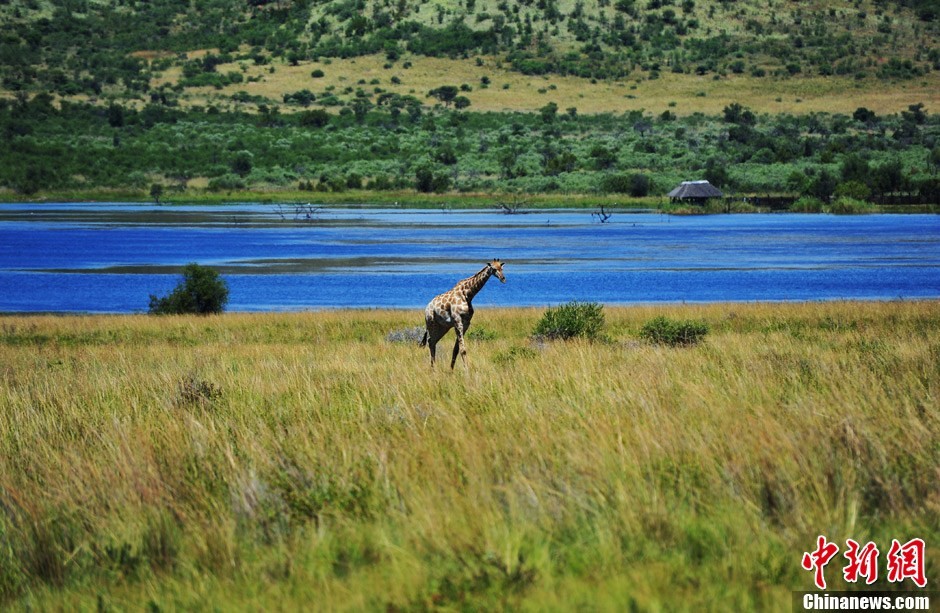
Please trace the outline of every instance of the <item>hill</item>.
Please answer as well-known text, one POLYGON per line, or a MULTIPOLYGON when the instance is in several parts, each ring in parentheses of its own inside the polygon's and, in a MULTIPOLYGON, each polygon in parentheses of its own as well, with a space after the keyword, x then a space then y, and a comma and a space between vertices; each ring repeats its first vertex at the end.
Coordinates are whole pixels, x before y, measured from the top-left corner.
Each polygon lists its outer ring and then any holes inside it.
POLYGON ((72 0, 53 3, 40 0, 15 0, 1 4, 0 75, 6 92, 55 92, 58 96, 152 97, 155 83, 182 88, 203 86, 220 87, 250 81, 249 67, 264 66, 272 71, 317 60, 382 55, 386 69, 401 70, 412 57, 463 58, 528 75, 571 75, 589 79, 654 80, 666 73, 719 79, 742 74, 763 81, 812 76, 873 77, 889 81, 919 79, 940 67, 940 22, 935 2, 928 0, 901 2, 838 2, 814 3, 684 0, 529 0, 509 3, 503 0, 374 0, 333 0, 326 2, 291 0, 235 2, 212 0, 195 3, 166 0, 147 2, 72 0), (160 75, 175 68, 181 76, 171 83, 160 75))
POLYGON ((485 194, 490 203, 509 194, 658 196, 682 180, 704 177, 731 192, 881 199, 913 196, 923 203, 940 200, 940 124, 931 103, 940 99, 939 23, 931 2, 782 3, 631 0, 576 2, 570 0, 426 2, 291 2, 69 1, 12 0, 0 7, 0 198, 184 198, 276 190, 307 201, 311 190, 360 201, 416 201, 416 192, 485 194))

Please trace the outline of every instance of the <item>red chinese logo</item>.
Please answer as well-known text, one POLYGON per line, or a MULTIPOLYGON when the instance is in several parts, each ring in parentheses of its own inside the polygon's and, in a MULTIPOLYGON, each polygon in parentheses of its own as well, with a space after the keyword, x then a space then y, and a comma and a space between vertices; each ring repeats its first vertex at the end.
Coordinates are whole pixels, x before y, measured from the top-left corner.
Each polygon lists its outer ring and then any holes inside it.
MULTIPOLYGON (((919 588, 924 588, 927 582, 925 572, 925 541, 915 537, 902 545, 897 539, 892 539, 890 549, 886 556, 887 578, 889 582, 898 583, 910 578, 919 588)), ((855 584, 861 577, 868 586, 875 583, 879 577, 878 559, 881 552, 875 543, 869 541, 863 545, 852 539, 846 539, 847 548, 843 555, 848 561, 843 570, 844 581, 855 584)), ((817 539, 817 546, 815 550, 803 553, 801 565, 805 570, 814 572, 814 583, 818 589, 825 590, 827 586, 824 573, 825 566, 839 553, 839 546, 820 534, 817 539)))
POLYGON ((870 585, 876 581, 878 576, 877 560, 880 552, 874 542, 867 542, 864 547, 860 547, 858 543, 852 539, 846 539, 848 550, 842 555, 850 561, 843 570, 844 577, 847 582, 855 583, 861 577, 866 578, 866 584, 870 585))
POLYGON ((825 536, 820 535, 817 540, 817 546, 816 550, 810 553, 803 553, 802 566, 805 570, 815 570, 815 585, 820 589, 826 589, 826 583, 824 575, 824 568, 840 549, 836 544, 828 542, 825 536))
POLYGON ((925 567, 924 560, 925 544, 922 539, 915 538, 902 545, 896 539, 892 539, 891 547, 887 555, 888 581, 893 582, 901 582, 907 578, 911 578, 917 586, 922 588, 926 586, 925 567))

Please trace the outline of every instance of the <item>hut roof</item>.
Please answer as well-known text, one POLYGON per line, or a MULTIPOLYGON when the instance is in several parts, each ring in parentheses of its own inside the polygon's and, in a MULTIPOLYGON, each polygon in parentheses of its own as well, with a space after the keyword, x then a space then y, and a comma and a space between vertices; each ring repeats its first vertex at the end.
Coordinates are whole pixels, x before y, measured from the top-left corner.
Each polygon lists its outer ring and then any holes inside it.
POLYGON ((707 180, 698 180, 696 181, 684 181, 677 187, 668 193, 668 197, 679 199, 700 199, 716 197, 722 197, 723 193, 718 189, 710 184, 707 180))

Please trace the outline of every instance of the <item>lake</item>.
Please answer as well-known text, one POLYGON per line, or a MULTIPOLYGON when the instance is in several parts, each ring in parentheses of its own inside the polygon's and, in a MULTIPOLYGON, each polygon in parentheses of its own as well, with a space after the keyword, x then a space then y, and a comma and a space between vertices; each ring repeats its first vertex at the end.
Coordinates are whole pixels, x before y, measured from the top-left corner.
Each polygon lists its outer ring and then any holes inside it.
POLYGON ((110 203, 94 204, 0 204, 0 312, 139 312, 147 310, 149 294, 166 295, 179 280, 179 267, 192 261, 218 268, 231 288, 228 311, 297 310, 342 307, 373 308, 423 308, 430 298, 480 270, 490 258, 505 260, 507 284, 489 283, 474 301, 476 306, 550 306, 574 300, 615 304, 676 302, 940 298, 940 215, 831 216, 790 214, 670 216, 653 212, 615 213, 606 224, 580 210, 541 211, 510 215, 492 211, 329 208, 312 210, 291 205, 254 204, 191 206, 110 203))

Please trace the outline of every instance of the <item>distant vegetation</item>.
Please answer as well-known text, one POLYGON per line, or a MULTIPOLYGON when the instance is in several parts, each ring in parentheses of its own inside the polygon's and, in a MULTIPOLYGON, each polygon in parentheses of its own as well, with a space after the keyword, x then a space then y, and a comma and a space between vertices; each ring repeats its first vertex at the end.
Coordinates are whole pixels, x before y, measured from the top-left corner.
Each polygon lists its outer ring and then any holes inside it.
POLYGON ((316 109, 285 113, 261 103, 255 113, 223 112, 211 107, 187 110, 154 102, 139 109, 114 102, 105 107, 82 103, 53 104, 51 96, 41 94, 29 99, 0 100, 0 131, 8 136, 0 141, 0 186, 26 197, 41 191, 98 188, 135 189, 141 199, 165 199, 193 187, 219 193, 248 188, 336 193, 348 190, 486 193, 621 194, 626 197, 661 196, 685 179, 707 179, 730 194, 782 193, 828 201, 842 196, 861 201, 896 194, 918 194, 935 202, 940 199, 940 116, 918 103, 891 115, 879 115, 861 106, 852 114, 758 115, 742 104, 728 104, 720 117, 696 113, 682 117, 644 113, 584 115, 545 106, 540 113, 487 113, 423 107, 417 99, 393 95, 380 105, 336 115, 316 109))
POLYGON ((0 71, 3 87, 11 91, 48 91, 63 94, 161 96, 150 86, 153 75, 172 66, 184 69, 180 87, 219 86, 244 79, 241 71, 218 72, 217 65, 233 62, 264 65, 273 62, 294 64, 320 58, 346 58, 380 53, 392 64, 406 54, 455 57, 490 56, 524 74, 571 74, 589 78, 656 77, 665 71, 709 76, 746 74, 760 78, 785 78, 795 75, 871 75, 886 79, 911 79, 940 67, 939 11, 934 0, 806 3, 714 0, 541 0, 459 0, 451 2, 336 0, 315 3, 310 0, 204 0, 194 4, 165 0, 142 2, 71 0, 53 3, 41 0, 14 0, 0 5, 0 71), (188 57, 188 52, 207 49, 212 53, 188 57))
MULTIPOLYGON (((672 100, 658 109, 594 114, 553 100, 556 87, 548 75, 564 80, 567 99, 589 103, 578 85, 609 80, 607 108, 621 109, 637 87, 686 74, 689 79, 752 83, 740 93, 800 79, 855 79, 882 89, 898 82, 930 90, 940 59, 937 9, 929 0, 830 3, 818 8, 787 2, 692 0, 537 0, 518 2, 468 0, 440 3, 345 0, 208 1, 190 4, 161 0, 151 2, 14 0, 0 5, 0 196, 11 198, 85 190, 117 189, 157 203, 197 189, 216 194, 245 190, 275 191, 531 194, 608 194, 633 198, 663 195, 681 180, 705 178, 726 191, 739 194, 775 193, 814 198, 828 205, 835 197, 863 202, 894 194, 939 201, 940 125, 936 109, 908 100, 889 111, 866 109, 863 94, 853 113, 764 113, 737 102, 711 106, 710 114, 694 112, 697 93, 686 93, 682 110, 672 100), (485 92, 505 92, 511 99, 522 83, 545 97, 527 105, 528 112, 481 112, 475 102, 485 92), (440 65, 433 74, 412 75, 416 58, 453 58, 480 70, 472 79, 457 80, 440 65)), ((502 108, 494 97, 486 108, 502 108)))

